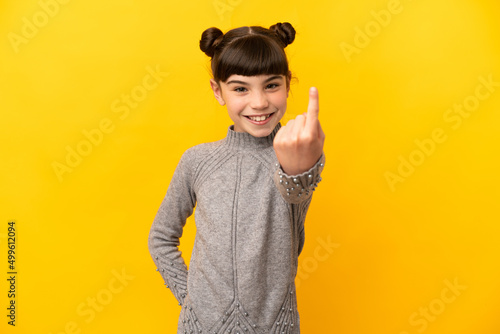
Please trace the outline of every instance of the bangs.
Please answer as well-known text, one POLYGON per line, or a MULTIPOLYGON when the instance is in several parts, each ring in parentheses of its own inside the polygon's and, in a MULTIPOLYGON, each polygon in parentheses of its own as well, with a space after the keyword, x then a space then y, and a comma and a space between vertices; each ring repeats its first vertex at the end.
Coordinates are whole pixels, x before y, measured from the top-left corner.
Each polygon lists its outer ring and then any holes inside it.
POLYGON ((265 36, 259 35, 250 35, 246 37, 238 39, 229 44, 220 56, 219 61, 213 62, 219 66, 212 69, 215 76, 219 78, 222 82, 226 82, 231 75, 253 76, 267 74, 288 75, 288 62, 283 48, 274 41, 265 36))

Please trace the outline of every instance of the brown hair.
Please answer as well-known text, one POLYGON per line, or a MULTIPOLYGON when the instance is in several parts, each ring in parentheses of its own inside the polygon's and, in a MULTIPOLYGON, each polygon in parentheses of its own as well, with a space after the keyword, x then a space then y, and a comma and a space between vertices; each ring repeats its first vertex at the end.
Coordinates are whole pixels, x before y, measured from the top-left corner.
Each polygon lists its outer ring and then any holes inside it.
POLYGON ((289 76, 288 60, 283 49, 295 40, 295 30, 289 22, 273 24, 269 29, 258 26, 247 26, 233 29, 224 34, 220 29, 213 27, 206 29, 202 34, 200 42, 200 48, 207 56, 211 57, 211 68, 214 79, 217 83, 226 81, 230 76, 234 74, 246 76, 251 76, 263 74, 275 74, 289 76))

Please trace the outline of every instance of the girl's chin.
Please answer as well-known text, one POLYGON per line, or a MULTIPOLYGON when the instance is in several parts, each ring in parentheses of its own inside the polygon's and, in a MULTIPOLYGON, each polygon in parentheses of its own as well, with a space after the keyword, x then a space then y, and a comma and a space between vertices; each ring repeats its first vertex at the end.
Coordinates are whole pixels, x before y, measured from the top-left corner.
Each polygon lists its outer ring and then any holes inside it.
POLYGON ((264 127, 266 128, 256 129, 249 129, 248 132, 249 133, 255 137, 266 137, 270 135, 274 129, 276 125, 269 124, 269 126, 264 127))

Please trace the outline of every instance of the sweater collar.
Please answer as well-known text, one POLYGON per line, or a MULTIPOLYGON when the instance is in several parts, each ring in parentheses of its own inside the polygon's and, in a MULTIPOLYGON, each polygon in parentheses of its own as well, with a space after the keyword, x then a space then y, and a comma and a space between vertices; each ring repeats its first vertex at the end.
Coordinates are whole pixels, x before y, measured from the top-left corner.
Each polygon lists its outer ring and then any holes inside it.
POLYGON ((226 137, 225 142, 226 145, 232 148, 241 149, 263 149, 271 146, 272 148, 274 138, 276 134, 281 127, 281 123, 279 121, 278 123, 271 133, 265 137, 255 137, 248 133, 244 132, 238 132, 234 131, 234 125, 229 126, 226 137))

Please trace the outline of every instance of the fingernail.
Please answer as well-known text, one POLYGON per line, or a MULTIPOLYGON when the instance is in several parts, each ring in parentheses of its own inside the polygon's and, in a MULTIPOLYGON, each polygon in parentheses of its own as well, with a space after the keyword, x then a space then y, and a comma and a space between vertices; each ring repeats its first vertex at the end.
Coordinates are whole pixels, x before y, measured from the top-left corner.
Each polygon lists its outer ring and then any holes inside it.
POLYGON ((315 87, 311 87, 310 90, 311 93, 313 93, 317 92, 317 88, 315 87))

